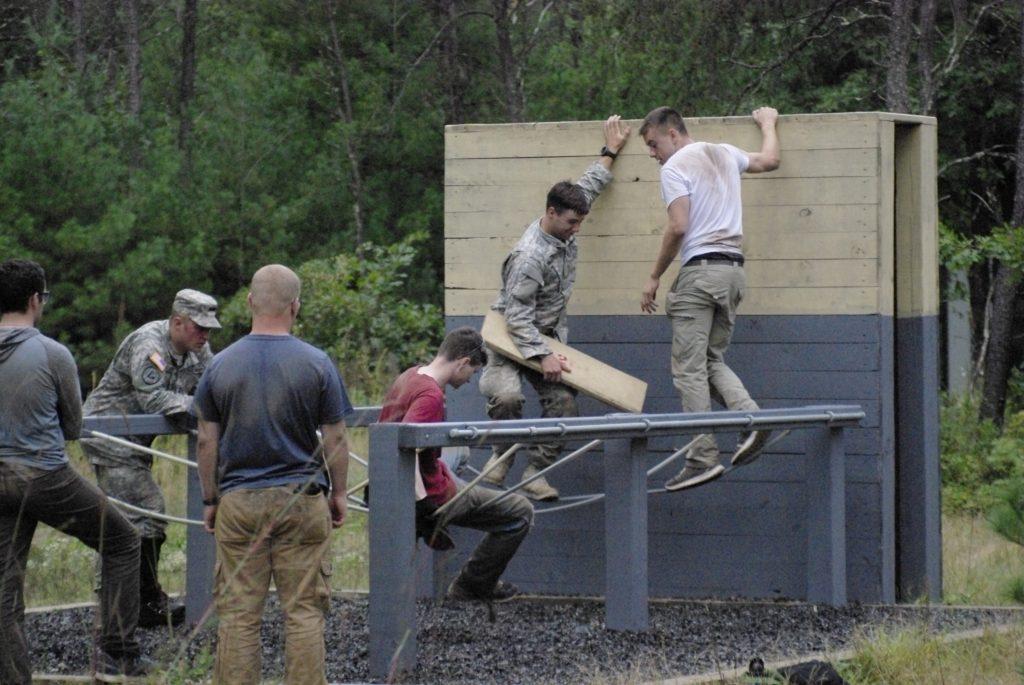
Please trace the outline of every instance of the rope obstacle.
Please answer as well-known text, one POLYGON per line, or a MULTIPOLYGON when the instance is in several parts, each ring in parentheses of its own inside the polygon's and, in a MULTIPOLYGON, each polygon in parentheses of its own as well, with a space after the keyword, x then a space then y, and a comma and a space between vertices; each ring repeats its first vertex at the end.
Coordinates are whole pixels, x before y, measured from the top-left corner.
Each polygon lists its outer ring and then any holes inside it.
MULTIPOLYGON (((509 488, 502 488, 502 494, 483 505, 489 506, 505 499, 526 485, 571 462, 600 446, 604 441, 600 439, 594 439, 530 477, 509 488)), ((198 464, 188 459, 148 447, 98 431, 83 430, 83 435, 128 448, 147 455, 168 460, 194 469, 198 468, 198 464)), ((523 445, 516 442, 486 469, 479 471, 466 463, 465 468, 475 474, 474 478, 450 500, 440 507, 434 515, 440 518, 455 503, 473 488, 493 469, 513 456, 523 445)), ((593 504, 606 498, 604 493, 591 493, 560 497, 560 504, 535 508, 535 515, 551 514, 593 504)), ((122 509, 167 522, 203 527, 204 521, 173 516, 145 509, 108 496, 109 500, 122 509)), ((678 460, 700 439, 700 434, 647 471, 648 479, 678 460)), ((370 483, 367 478, 346 490, 350 510, 366 514, 370 513, 367 503, 354 494, 370 483)), ((766 450, 788 435, 791 430, 785 430, 772 437, 761 450, 766 450)), ((365 467, 369 466, 365 459, 350 451, 349 458, 365 467)), ((665 488, 647 489, 648 495, 667 493, 665 488)), ((723 473, 723 476, 738 467, 729 465, 723 473)))

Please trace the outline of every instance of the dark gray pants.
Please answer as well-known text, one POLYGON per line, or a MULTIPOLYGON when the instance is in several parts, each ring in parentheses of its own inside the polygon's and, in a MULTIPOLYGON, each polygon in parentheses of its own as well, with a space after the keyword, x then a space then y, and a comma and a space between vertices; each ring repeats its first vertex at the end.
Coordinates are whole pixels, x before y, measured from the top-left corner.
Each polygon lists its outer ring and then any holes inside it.
POLYGON ((503 493, 478 486, 457 502, 443 515, 447 523, 483 531, 488 533, 474 551, 459 575, 458 582, 465 587, 481 592, 488 592, 494 587, 532 526, 534 512, 531 503, 521 495, 513 494, 496 504, 487 504, 503 493))
MULTIPOLYGON (((139 608, 139 538, 129 521, 111 505, 101 491, 83 478, 70 466, 48 471, 21 465, 0 462, 0 684, 30 684, 32 670, 24 627, 24 578, 30 546, 37 524, 41 522, 78 539, 101 554, 102 570, 100 605, 102 625, 100 647, 114 657, 137 655, 139 647, 134 637, 139 608)), ((90 627, 83 624, 81 634, 89 634, 90 627)))

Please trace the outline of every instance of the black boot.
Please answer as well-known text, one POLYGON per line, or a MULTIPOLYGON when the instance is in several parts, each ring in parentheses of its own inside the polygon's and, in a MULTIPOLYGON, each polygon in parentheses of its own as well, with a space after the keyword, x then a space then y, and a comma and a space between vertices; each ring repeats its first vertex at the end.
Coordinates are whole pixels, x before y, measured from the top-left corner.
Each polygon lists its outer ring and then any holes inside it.
POLYGON ((171 601, 158 582, 158 566, 160 550, 165 538, 142 538, 141 543, 140 576, 140 608, 138 626, 143 627, 178 626, 185 620, 185 607, 179 603, 171 601))

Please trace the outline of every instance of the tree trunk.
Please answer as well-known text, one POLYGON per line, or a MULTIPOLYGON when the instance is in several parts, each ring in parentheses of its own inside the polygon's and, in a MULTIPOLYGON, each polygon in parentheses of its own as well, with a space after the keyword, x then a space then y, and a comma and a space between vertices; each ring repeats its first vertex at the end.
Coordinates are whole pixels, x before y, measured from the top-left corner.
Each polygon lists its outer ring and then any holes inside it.
POLYGON ((138 0, 122 0, 122 5, 125 14, 126 46, 128 65, 128 112, 133 119, 138 120, 141 114, 142 102, 141 84, 142 80, 141 69, 141 49, 138 10, 138 0))
POLYGON ((496 31, 498 55, 504 92, 507 117, 509 122, 517 122, 522 121, 525 108, 525 98, 522 77, 522 68, 516 53, 512 33, 512 15, 514 11, 511 6, 511 0, 493 0, 493 15, 496 31))
POLYGON ((457 13, 456 0, 439 0, 438 11, 440 23, 448 22, 448 26, 441 41, 440 48, 440 58, 442 74, 442 81, 446 90, 447 110, 446 123, 462 123, 464 119, 464 113, 463 94, 465 86, 465 78, 458 59, 458 35, 456 17, 457 13))
POLYGON ((74 59, 76 72, 80 79, 83 75, 85 70, 86 56, 85 23, 85 0, 73 0, 72 5, 72 16, 74 36, 74 59))
POLYGON ((890 50, 887 62, 886 88, 885 93, 886 108, 891 111, 909 113, 910 109, 908 88, 907 67, 911 34, 912 30, 911 22, 914 0, 891 0, 891 19, 889 39, 890 50))
POLYGON ((178 94, 179 125, 178 146, 185 156, 184 173, 186 177, 190 176, 191 168, 191 147, 190 143, 192 128, 191 104, 195 93, 196 59, 196 33, 198 18, 197 0, 185 0, 182 18, 181 64, 178 94))
MULTIPOLYGON (((980 411, 981 417, 993 420, 998 425, 1002 425, 1005 406, 1007 385, 1010 369, 1010 349, 1014 311, 1020 276, 1010 265, 1000 263, 997 267, 995 278, 989 345, 985 359, 985 374, 982 400, 980 411)), ((1020 101, 1018 109, 1018 135, 1016 147, 1016 167, 1015 188, 1012 224, 1020 227, 1024 222, 1024 0, 1020 0, 1019 5, 1021 10, 1019 75, 1020 101)))
POLYGON ((104 23, 107 31, 106 44, 106 70, 105 89, 108 96, 115 92, 118 66, 117 61, 117 48, 119 41, 119 34, 120 30, 116 3, 110 1, 105 4, 104 23))
POLYGON ((936 9, 936 0, 921 0, 919 23, 920 33, 918 52, 918 62, 920 77, 919 113, 930 115, 934 106, 935 93, 934 62, 933 58, 935 31, 936 9))
MULTIPOLYGON (((336 22, 337 4, 332 1, 327 4, 329 39, 329 52, 333 62, 333 72, 337 83, 334 89, 335 101, 335 112, 338 119, 346 124, 346 129, 353 129, 354 120, 348 74, 336 22)), ((350 189, 353 198, 352 209, 355 231, 355 248, 360 250, 365 239, 365 231, 363 211, 363 181, 361 171, 361 157, 354 138, 356 134, 353 130, 346 130, 341 133, 344 139, 345 153, 349 163, 350 189)))

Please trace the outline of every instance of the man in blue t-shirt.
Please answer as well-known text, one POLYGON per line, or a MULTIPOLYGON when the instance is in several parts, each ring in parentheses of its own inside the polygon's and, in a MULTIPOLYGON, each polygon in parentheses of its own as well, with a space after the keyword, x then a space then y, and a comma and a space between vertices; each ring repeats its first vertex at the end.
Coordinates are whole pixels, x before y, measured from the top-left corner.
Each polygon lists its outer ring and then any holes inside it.
POLYGON ((325 353, 289 334, 300 307, 300 280, 293 271, 279 264, 259 268, 252 280, 247 302, 252 313, 252 332, 215 356, 198 384, 192 409, 199 421, 198 462, 204 501, 205 528, 216 536, 217 550, 214 593, 219 622, 214 682, 259 683, 261 675, 259 630, 266 596, 272 576, 286 620, 285 682, 325 683, 323 630, 330 597, 328 552, 331 527, 340 527, 345 519, 348 453, 344 417, 353 410, 335 365, 325 353), (318 456, 317 427, 322 431, 327 479, 318 456))

